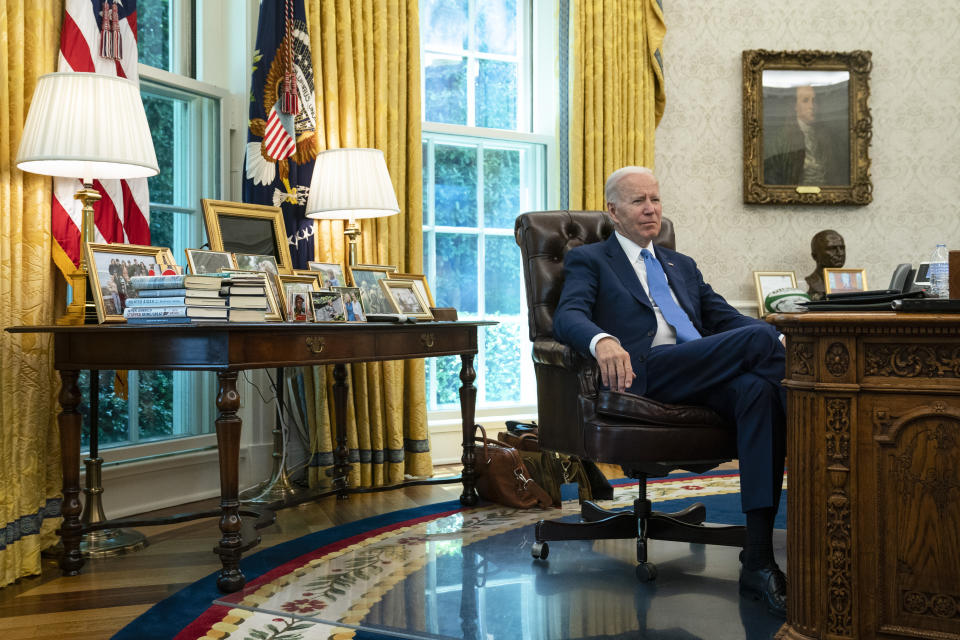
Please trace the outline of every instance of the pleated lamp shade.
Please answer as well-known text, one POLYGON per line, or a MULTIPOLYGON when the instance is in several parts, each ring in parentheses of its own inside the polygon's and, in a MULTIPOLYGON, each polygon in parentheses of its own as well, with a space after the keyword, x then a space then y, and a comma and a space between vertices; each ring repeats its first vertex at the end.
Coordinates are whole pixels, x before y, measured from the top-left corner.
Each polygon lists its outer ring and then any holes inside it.
POLYGON ((17 167, 26 172, 61 177, 86 179, 139 178, 159 174, 159 168, 138 84, 127 79, 92 73, 65 72, 48 74, 40 77, 31 102, 16 160, 17 167))
POLYGON ((306 206, 306 215, 310 218, 352 220, 387 216, 399 213, 399 205, 390 178, 382 151, 368 148, 344 148, 320 152, 316 159, 306 206))

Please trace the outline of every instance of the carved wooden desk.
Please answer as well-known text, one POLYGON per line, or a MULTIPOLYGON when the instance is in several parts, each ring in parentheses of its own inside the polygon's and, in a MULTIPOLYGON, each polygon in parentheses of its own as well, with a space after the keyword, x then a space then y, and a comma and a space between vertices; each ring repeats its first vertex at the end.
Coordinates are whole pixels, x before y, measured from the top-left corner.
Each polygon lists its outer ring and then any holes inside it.
POLYGON ((767 318, 787 336, 788 450, 789 477, 787 551, 789 591, 787 622, 776 637, 791 639, 826 638, 960 638, 960 326, 960 314, 824 313, 780 314, 767 318))
POLYGON ((462 361, 460 398, 463 434, 463 504, 476 504, 473 433, 476 395, 474 361, 479 326, 494 324, 490 322, 435 322, 415 324, 370 323, 360 324, 325 324, 235 323, 191 325, 111 325, 12 327, 10 331, 54 334, 54 360, 63 382, 59 397, 62 411, 58 418, 63 470, 63 522, 60 532, 65 550, 60 563, 64 575, 76 575, 84 563, 79 547, 84 528, 80 521, 79 476, 81 417, 77 410, 81 397, 77 384, 79 370, 119 369, 216 370, 218 379, 216 432, 219 452, 221 491, 220 528, 223 536, 215 550, 223 560, 217 586, 228 593, 240 589, 246 581, 238 566, 244 550, 253 545, 242 542, 238 479, 238 468, 241 421, 236 412, 240 405, 237 383, 238 371, 243 369, 324 364, 334 364, 334 397, 338 443, 335 451, 334 486, 342 497, 346 494, 347 455, 346 434, 346 363, 459 355, 462 361))

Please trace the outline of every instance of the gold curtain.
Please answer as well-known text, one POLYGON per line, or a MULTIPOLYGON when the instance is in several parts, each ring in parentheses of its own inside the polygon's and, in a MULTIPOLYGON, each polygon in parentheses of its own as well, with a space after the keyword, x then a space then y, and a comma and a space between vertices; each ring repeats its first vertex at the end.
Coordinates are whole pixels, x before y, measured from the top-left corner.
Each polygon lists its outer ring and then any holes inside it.
POLYGON ((0 55, 7 69, 0 86, 0 426, 0 588, 21 577, 41 572, 40 551, 56 542, 53 530, 59 525, 60 495, 59 445, 55 420, 58 381, 52 366, 51 338, 25 334, 11 334, 1 329, 14 325, 52 324, 54 273, 51 257, 51 179, 21 172, 14 164, 24 123, 38 76, 54 71, 63 12, 63 0, 41 0, 32 3, 6 2, 0 7, 0 55))
MULTIPOLYGON (((405 272, 422 273, 422 171, 418 0, 306 0, 306 9, 311 45, 321 148, 370 147, 383 150, 401 209, 400 215, 363 221, 358 258, 359 263, 395 265, 405 272)), ((403 481, 404 474, 431 476, 432 464, 428 446, 423 360, 352 365, 348 367, 348 444, 352 465, 350 486, 376 486, 403 481)), ((330 482, 325 472, 332 463, 332 451, 336 443, 333 431, 332 372, 330 367, 307 370, 305 382, 311 431, 310 485, 318 487, 330 482)), ((320 261, 347 263, 342 221, 318 221, 316 252, 320 261)))
POLYGON ((576 3, 572 29, 574 39, 572 60, 573 70, 573 88, 571 102, 570 148, 570 209, 604 209, 603 186, 608 174, 624 165, 641 165, 653 169, 655 129, 662 116, 665 104, 661 46, 666 29, 658 0, 583 0, 576 3))

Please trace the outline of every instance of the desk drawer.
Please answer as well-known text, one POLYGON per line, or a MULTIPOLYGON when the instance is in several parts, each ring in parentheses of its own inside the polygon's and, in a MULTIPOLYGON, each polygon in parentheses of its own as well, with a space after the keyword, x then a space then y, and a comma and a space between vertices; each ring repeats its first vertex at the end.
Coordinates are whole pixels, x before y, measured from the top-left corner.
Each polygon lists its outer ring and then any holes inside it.
POLYGON ((261 339, 247 340, 241 345, 242 353, 239 358, 231 358, 232 361, 241 361, 251 366, 279 366, 301 364, 346 362, 376 359, 375 341, 373 335, 361 331, 353 332, 329 332, 317 331, 316 333, 308 332, 265 334, 261 339))
POLYGON ((412 328, 408 331, 391 335, 377 335, 377 352, 390 358, 430 357, 444 354, 477 352, 475 334, 466 328, 452 327, 431 327, 425 324, 424 326, 412 328))

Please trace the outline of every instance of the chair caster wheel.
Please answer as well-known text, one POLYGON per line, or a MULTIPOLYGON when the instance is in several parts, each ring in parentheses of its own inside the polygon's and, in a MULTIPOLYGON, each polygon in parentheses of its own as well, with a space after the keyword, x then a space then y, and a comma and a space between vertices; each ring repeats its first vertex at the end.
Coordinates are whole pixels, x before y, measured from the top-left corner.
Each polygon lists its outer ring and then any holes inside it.
POLYGON ((642 582, 647 582, 655 580, 657 576, 657 568, 655 564, 647 562, 643 562, 636 566, 636 578, 642 582))
POLYGON ((549 546, 547 542, 535 542, 532 547, 531 550, 532 557, 535 559, 545 560, 549 554, 549 546))

